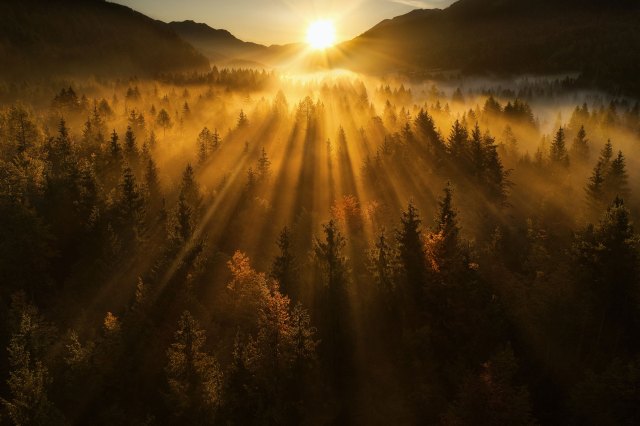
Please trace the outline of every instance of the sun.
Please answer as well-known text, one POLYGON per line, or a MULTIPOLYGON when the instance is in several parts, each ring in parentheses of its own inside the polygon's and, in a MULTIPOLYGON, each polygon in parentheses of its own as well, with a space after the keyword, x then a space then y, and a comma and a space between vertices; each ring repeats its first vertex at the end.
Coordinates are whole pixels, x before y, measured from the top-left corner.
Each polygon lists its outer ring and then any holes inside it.
POLYGON ((319 20, 314 22, 308 27, 306 40, 308 44, 314 49, 326 49, 333 46, 336 42, 336 30, 333 22, 329 20, 319 20))

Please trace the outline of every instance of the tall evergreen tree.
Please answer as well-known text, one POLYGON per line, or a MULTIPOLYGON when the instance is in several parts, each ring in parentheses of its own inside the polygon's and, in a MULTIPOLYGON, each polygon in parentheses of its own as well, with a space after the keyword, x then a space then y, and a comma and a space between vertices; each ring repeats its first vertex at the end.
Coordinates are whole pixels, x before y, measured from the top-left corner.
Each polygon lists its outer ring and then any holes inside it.
POLYGON ((122 150, 119 141, 119 137, 115 129, 114 129, 111 135, 110 141, 109 150, 111 156, 115 161, 119 161, 121 157, 121 154, 122 150))
POLYGON ((290 297, 293 297, 296 293, 297 289, 293 289, 294 280, 296 277, 296 260, 291 247, 291 232, 288 227, 285 226, 282 230, 278 238, 277 245, 279 249, 279 253, 272 264, 271 275, 272 278, 279 282, 281 291, 290 297))
POLYGON ((569 158, 568 153, 566 147, 566 138, 564 129, 561 126, 556 133, 552 142, 550 150, 550 159, 552 164, 564 167, 569 167, 569 158))
POLYGON ((450 272, 460 265, 462 258, 462 254, 459 237, 460 229, 457 219, 457 214, 453 207, 453 189, 449 182, 444 189, 444 194, 439 202, 439 206, 435 221, 434 232, 437 236, 437 243, 433 248, 432 258, 439 271, 443 273, 450 272))
POLYGON ((10 395, 9 399, 0 398, 0 402, 4 407, 9 420, 15 425, 51 425, 64 424, 62 416, 50 399, 48 395, 52 380, 49 370, 43 362, 42 334, 47 332, 43 328, 43 323, 34 307, 26 305, 15 312, 19 315, 15 329, 10 339, 8 348, 9 376, 7 384, 10 395))
POLYGON ((403 284, 403 293, 408 303, 419 305, 424 295, 424 289, 428 275, 424 242, 422 237, 421 222, 418 211, 411 200, 408 205, 407 210, 402 213, 400 228, 396 232, 396 239, 398 246, 398 258, 401 269, 403 284))
POLYGON ((171 397, 174 403, 179 418, 192 424, 208 424, 213 423, 213 417, 221 399, 222 374, 216 360, 205 350, 206 338, 205 332, 189 311, 185 311, 180 318, 173 342, 167 350, 168 363, 165 369, 171 397))
POLYGON ((611 160, 613 156, 613 148, 612 144, 610 140, 609 139, 602 149, 600 153, 599 159, 599 163, 601 164, 603 170, 608 170, 611 160))
POLYGON ((628 176, 626 170, 626 163, 622 151, 619 151, 615 159, 611 162, 608 170, 605 176, 604 189, 606 195, 609 200, 611 200, 618 196, 622 198, 628 197, 629 193, 628 180, 628 176))
POLYGON ((571 150, 572 157, 581 162, 585 162, 589 160, 590 150, 586 132, 584 126, 581 126, 573 141, 572 145, 571 150))
POLYGON ((169 114, 165 109, 161 109, 158 113, 156 119, 156 124, 162 128, 163 130, 163 135, 166 136, 166 130, 170 129, 173 126, 171 118, 169 114))
POLYGON ((472 131, 469 143, 470 145, 470 163, 471 169, 468 171, 476 180, 481 181, 483 177, 485 169, 485 156, 483 138, 478 124, 476 123, 472 131))
POLYGON ((125 135, 125 140, 124 151, 128 162, 133 165, 137 162, 138 153, 138 149, 135 136, 132 128, 128 125, 125 135))
POLYGON ((268 157, 265 149, 263 146, 260 157, 258 160, 258 165, 257 169, 258 175, 263 180, 269 177, 271 171, 270 167, 271 165, 271 161, 268 157))
POLYGON ((397 271, 396 256, 393 249, 390 244, 384 228, 383 228, 378 235, 370 257, 369 268, 374 278, 378 290, 384 295, 388 296, 395 291, 397 271))
POLYGON ((116 210, 120 223, 129 239, 140 235, 144 221, 145 209, 145 201, 132 170, 128 165, 123 170, 119 188, 118 197, 116 205, 116 210))
POLYGON ((598 162, 594 168, 586 187, 587 201, 594 211, 598 212, 602 210, 606 204, 605 198, 606 200, 604 185, 605 180, 602 168, 602 163, 598 162))
POLYGON ((465 127, 461 124, 459 120, 456 120, 453 125, 448 141, 448 149, 453 161, 459 163, 463 168, 469 161, 468 133, 465 127))

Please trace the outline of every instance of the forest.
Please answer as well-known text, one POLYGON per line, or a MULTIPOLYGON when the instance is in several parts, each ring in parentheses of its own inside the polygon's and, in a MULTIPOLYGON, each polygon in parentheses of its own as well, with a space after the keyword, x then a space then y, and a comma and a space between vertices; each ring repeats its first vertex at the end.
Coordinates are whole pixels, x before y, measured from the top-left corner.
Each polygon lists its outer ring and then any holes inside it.
POLYGON ((154 78, 76 78, 0 84, 0 425, 272 425, 369 424, 510 425, 633 425, 640 416, 640 236, 633 225, 640 218, 640 103, 634 99, 575 89, 569 80, 550 79, 419 81, 335 71, 299 76, 280 72, 214 68, 208 72, 164 74, 154 78))

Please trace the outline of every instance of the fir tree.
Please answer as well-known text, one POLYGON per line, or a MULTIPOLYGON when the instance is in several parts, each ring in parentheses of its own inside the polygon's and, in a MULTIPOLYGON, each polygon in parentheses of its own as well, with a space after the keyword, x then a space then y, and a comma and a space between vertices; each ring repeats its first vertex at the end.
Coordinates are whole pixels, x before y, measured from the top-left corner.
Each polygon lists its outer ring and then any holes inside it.
POLYGON ((602 163, 598 162, 589 180, 586 188, 587 198, 588 202, 594 211, 598 212, 602 210, 606 204, 605 200, 604 177, 602 167, 602 163))
POLYGON ((584 162, 588 161, 590 152, 589 148, 589 144, 584 126, 581 126, 576 136, 573 141, 571 149, 571 155, 579 161, 584 162))
POLYGON ((264 180, 268 178, 270 174, 270 168, 271 162, 267 155, 265 148, 263 147, 261 151, 261 154, 258 160, 258 165, 257 170, 259 178, 264 180))
POLYGON ((456 120, 452 128, 448 141, 448 150, 453 160, 460 163, 463 168, 467 163, 469 159, 468 156, 469 152, 468 148, 468 132, 462 125, 459 120, 456 120))
POLYGON ((566 147, 565 138, 566 140, 564 129, 560 127, 555 136, 550 149, 550 159, 553 164, 564 167, 569 167, 569 158, 568 153, 566 147))
POLYGON ((396 231, 396 240, 398 244, 398 259, 401 267, 404 280, 404 287, 405 297, 414 304, 419 304, 423 297, 423 292, 427 277, 427 270, 425 249, 421 229, 421 222, 418 211, 411 200, 408 205, 407 210, 402 213, 400 229, 396 231))
POLYGON ((138 155, 138 150, 136 142, 136 138, 132 129, 131 126, 128 126, 125 135, 125 144, 124 149, 127 160, 130 164, 136 164, 138 155))
POLYGON ((277 245, 279 249, 279 253, 273 262, 270 276, 274 279, 279 282, 281 291, 290 297, 292 297, 294 292, 293 286, 296 269, 295 257, 292 251, 291 242, 291 232, 288 227, 284 227, 281 232, 277 241, 277 245))
POLYGON ((237 123, 238 128, 243 128, 247 126, 248 126, 249 123, 247 115, 245 114, 243 110, 241 110, 238 119, 238 125, 237 123))
POLYGON ((390 244, 384 228, 380 232, 377 238, 373 249, 370 256, 369 268, 373 276, 379 291, 388 297, 395 289, 395 280, 397 271, 396 260, 396 255, 390 244))
POLYGON ((116 161, 119 161, 121 157, 121 147, 119 143, 119 138, 117 133, 115 129, 114 129, 111 135, 109 149, 111 157, 116 161))
POLYGON ((625 159, 622 151, 619 151, 615 159, 611 162, 608 170, 605 176, 604 191, 609 200, 613 199, 618 196, 623 198, 628 197, 629 193, 628 180, 626 169, 625 159))
POLYGON ((185 311, 180 317, 173 341, 167 351, 168 362, 165 369, 170 392, 180 418, 191 423, 200 423, 209 419, 214 415, 221 399, 222 375, 215 359, 205 351, 206 337, 204 332, 189 311, 185 311))

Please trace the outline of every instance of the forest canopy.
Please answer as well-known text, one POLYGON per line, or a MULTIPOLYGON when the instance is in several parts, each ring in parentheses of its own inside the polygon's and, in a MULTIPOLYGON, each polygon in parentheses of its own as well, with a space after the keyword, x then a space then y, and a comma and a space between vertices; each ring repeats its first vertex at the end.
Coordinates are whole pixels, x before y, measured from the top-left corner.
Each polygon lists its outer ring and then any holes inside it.
POLYGON ((638 418, 640 286, 639 190, 640 104, 630 98, 575 91, 561 81, 534 78, 508 82, 419 83, 338 72, 299 77, 267 71, 214 68, 206 73, 166 74, 157 78, 55 80, 0 87, 0 424, 446 424, 631 424, 638 418))

